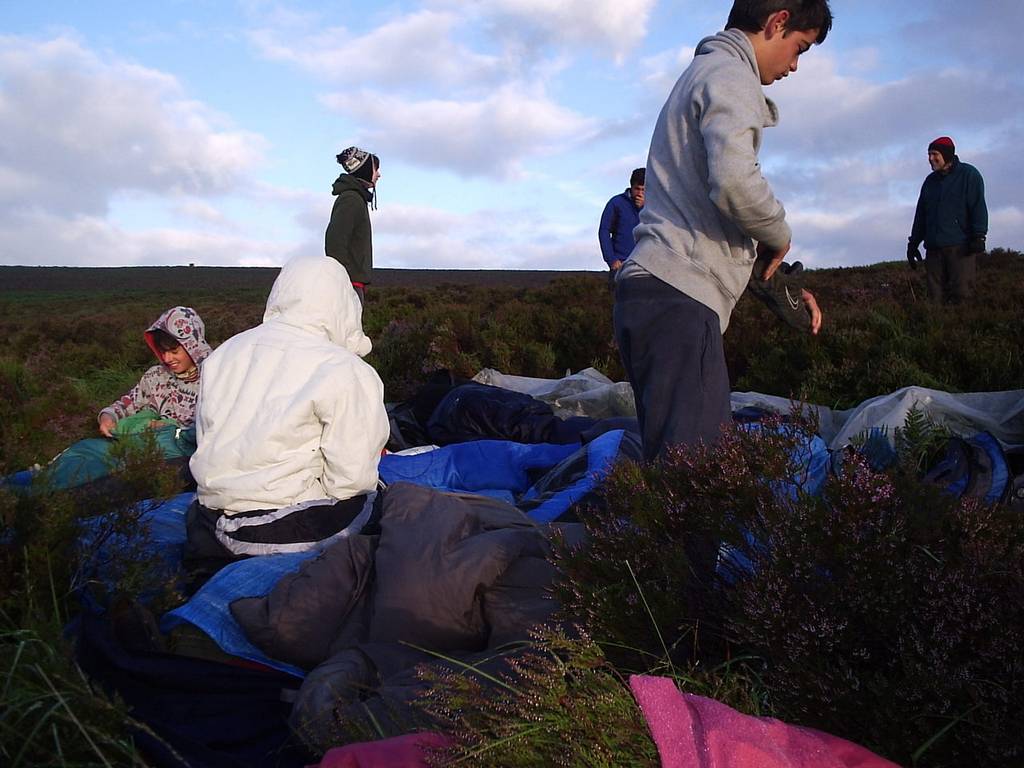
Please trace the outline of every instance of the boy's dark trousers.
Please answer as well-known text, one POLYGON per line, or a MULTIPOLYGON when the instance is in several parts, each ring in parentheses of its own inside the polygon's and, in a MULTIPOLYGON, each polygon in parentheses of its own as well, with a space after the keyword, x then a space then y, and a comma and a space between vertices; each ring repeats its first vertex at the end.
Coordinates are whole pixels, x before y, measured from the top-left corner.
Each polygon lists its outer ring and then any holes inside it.
POLYGON ((613 315, 615 334, 623 364, 634 393, 645 458, 651 460, 659 456, 672 444, 714 443, 719 436, 723 425, 731 421, 730 388, 719 318, 714 311, 653 276, 638 276, 617 281, 613 315))
POLYGON ((958 304, 973 298, 976 273, 976 255, 969 253, 968 244, 958 245, 926 250, 926 259, 925 263, 929 297, 934 302, 958 304))

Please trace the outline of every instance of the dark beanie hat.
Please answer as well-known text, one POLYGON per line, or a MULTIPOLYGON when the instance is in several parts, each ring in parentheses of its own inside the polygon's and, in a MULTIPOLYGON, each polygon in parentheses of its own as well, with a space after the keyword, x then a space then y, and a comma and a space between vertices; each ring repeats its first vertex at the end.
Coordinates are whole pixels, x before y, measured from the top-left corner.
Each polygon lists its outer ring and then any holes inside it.
POLYGON ((380 160, 376 155, 355 147, 349 147, 337 155, 337 160, 347 173, 368 183, 372 183, 373 170, 380 167, 380 160))
POLYGON ((630 186, 638 186, 645 185, 645 168, 638 168, 633 170, 630 177, 630 186))
POLYGON ((951 160, 955 153, 955 146, 953 140, 947 136, 942 136, 931 142, 928 147, 928 152, 935 151, 940 153, 947 162, 951 160))

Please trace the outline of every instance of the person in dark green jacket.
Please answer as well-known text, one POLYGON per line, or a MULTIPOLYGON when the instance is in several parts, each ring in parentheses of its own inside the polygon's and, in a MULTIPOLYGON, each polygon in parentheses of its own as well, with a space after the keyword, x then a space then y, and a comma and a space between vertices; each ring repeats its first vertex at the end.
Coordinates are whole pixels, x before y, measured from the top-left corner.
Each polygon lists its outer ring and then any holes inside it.
POLYGON ((332 192, 336 197, 325 236, 325 249, 326 255, 340 262, 348 272, 350 280, 361 302, 364 298, 365 286, 372 281, 372 236, 368 206, 373 202, 375 186, 380 176, 380 159, 375 155, 353 146, 346 149, 337 155, 337 161, 345 170, 333 184, 332 192))
POLYGON ((928 160, 933 172, 923 182, 908 244, 907 257, 912 269, 922 259, 918 246, 924 241, 926 253, 925 262, 929 295, 934 302, 961 303, 974 295, 977 255, 985 252, 988 217, 982 176, 976 168, 960 161, 955 152, 955 146, 951 138, 944 136, 934 140, 928 147, 928 160))

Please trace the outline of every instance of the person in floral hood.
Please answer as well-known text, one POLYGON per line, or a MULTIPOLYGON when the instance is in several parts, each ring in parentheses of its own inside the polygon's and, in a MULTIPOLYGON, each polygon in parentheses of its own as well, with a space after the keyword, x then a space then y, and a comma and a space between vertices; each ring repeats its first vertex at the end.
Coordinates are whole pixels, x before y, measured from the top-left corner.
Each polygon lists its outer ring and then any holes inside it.
POLYGON ((99 432, 106 437, 111 437, 116 424, 121 419, 147 409, 154 411, 159 419, 176 421, 179 426, 189 427, 194 424, 199 385, 200 366, 213 350, 205 339, 205 326, 197 312, 190 307, 178 306, 165 311, 143 334, 147 344, 159 362, 146 371, 139 381, 129 392, 101 411, 98 416, 99 432))

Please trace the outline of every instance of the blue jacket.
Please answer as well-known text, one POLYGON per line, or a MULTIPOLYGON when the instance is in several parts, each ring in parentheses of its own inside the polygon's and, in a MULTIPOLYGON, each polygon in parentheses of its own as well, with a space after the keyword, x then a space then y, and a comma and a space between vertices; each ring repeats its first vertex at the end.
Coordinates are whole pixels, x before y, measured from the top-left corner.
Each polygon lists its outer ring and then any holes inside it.
POLYGON ((947 173, 936 171, 928 175, 923 183, 917 206, 909 243, 915 246, 924 241, 926 249, 935 249, 965 244, 973 238, 986 235, 988 227, 988 214, 984 196, 984 183, 981 175, 975 167, 961 162, 954 156, 952 169, 947 173))
POLYGON ((606 205, 601 217, 598 235, 603 258, 609 266, 616 260, 626 261, 633 249, 634 245, 633 230, 639 223, 639 209, 635 207, 627 189, 624 193, 619 194, 610 199, 606 205))

